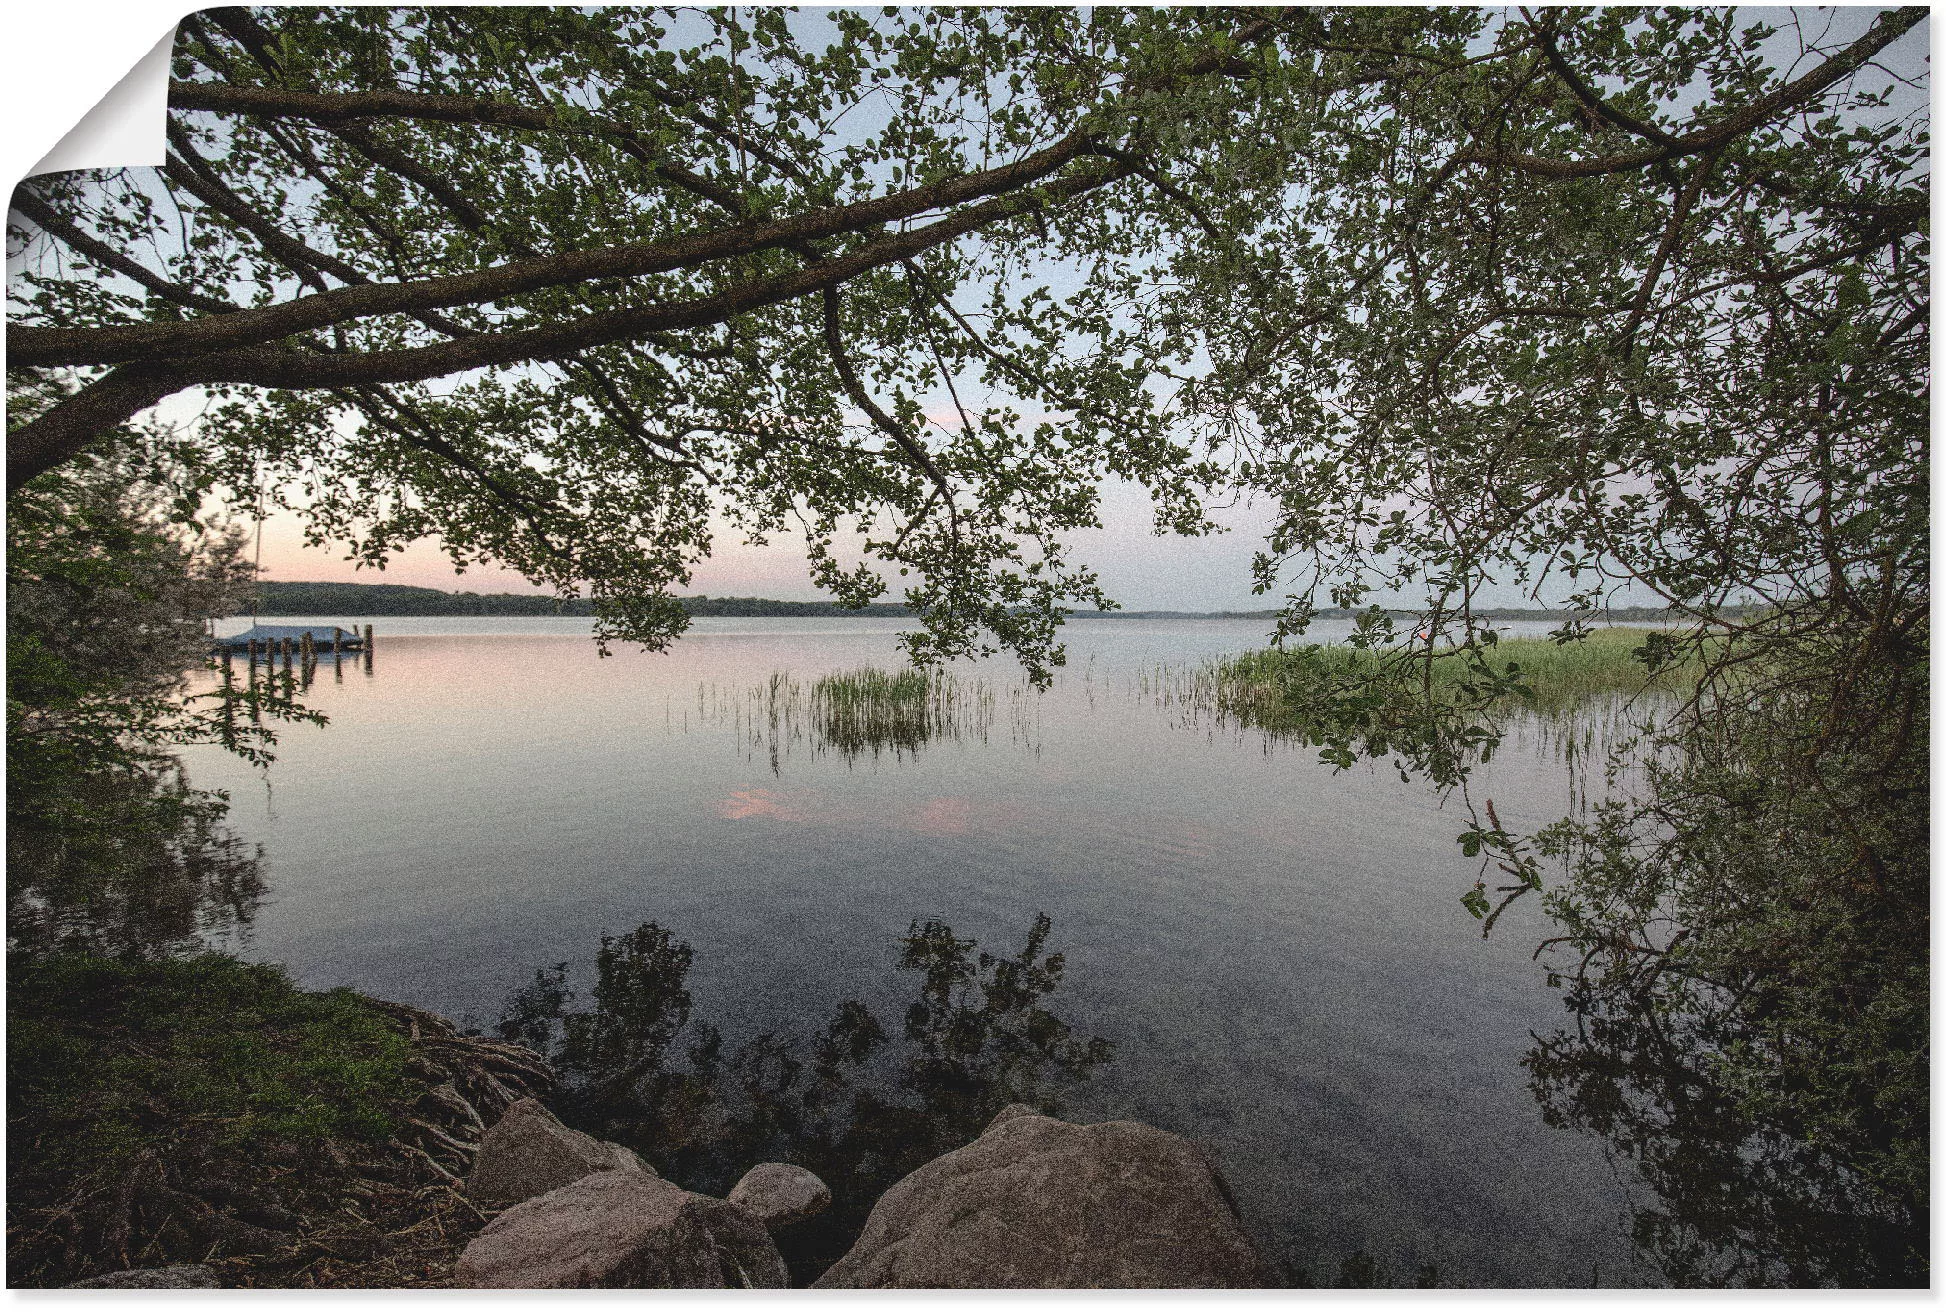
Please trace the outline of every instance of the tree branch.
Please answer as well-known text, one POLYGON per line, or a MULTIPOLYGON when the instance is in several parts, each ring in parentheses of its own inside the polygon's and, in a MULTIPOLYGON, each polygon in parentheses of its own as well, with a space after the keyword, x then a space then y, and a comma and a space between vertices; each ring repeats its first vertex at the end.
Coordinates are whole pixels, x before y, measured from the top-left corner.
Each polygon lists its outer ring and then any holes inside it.
POLYGON ((1680 190, 1675 198, 1665 231, 1630 308, 1629 315, 1616 340, 1616 350, 1624 356, 1632 350, 1634 336, 1643 319, 1664 271, 1680 242, 1681 234, 1691 211, 1714 169, 1715 156, 1707 156, 1696 165, 1692 176, 1680 190))
POLYGON ((1001 196, 921 228, 888 235, 845 256, 768 279, 747 283, 710 297, 666 306, 605 312, 567 323, 466 338, 424 347, 332 355, 263 348, 126 366, 108 377, 124 381, 81 410, 76 397, 9 434, 10 477, 16 466, 30 475, 78 452, 89 440, 79 426, 92 423, 96 434, 173 392, 195 384, 226 382, 277 388, 339 387, 368 383, 418 381, 471 369, 562 357, 577 350, 663 331, 707 326, 759 308, 834 287, 870 269, 898 261, 983 226, 1064 202, 1129 176, 1123 166, 1111 164, 1087 173, 1072 175, 1033 193, 1001 196), (113 413, 112 397, 125 397, 128 408, 113 413))
POLYGON ((1593 113, 1614 126, 1662 146, 1672 145, 1676 140, 1671 134, 1652 124, 1635 118, 1607 102, 1576 74, 1560 53, 1554 22, 1560 11, 1549 11, 1549 21, 1537 24, 1530 16, 1529 23, 1534 29, 1540 46, 1550 67, 1576 98, 1593 113))
POLYGON ((175 283, 115 250, 59 214, 24 184, 14 192, 12 208, 86 258, 107 269, 126 277, 166 300, 185 308, 203 310, 213 314, 225 314, 237 311, 239 307, 229 302, 200 293, 175 283))
MULTIPOLYGON (((289 235, 222 182, 177 124, 167 124, 169 139, 177 154, 165 161, 164 171, 167 178, 256 238, 264 250, 290 268, 295 275, 321 288, 316 273, 328 273, 346 284, 357 285, 369 282, 356 268, 289 235)), ((13 329, 13 351, 20 352, 25 346, 23 339, 37 332, 61 331, 24 328, 13 329)), ((191 326, 215 321, 198 319, 191 326)), ((101 363, 84 360, 73 363, 101 363)), ((253 313, 244 309, 237 314, 253 313)), ((31 363, 18 355, 22 363, 31 363)))
MULTIPOLYGON (((1054 145, 1014 163, 870 200, 761 223, 742 224, 665 242, 565 252, 468 273, 395 284, 365 283, 225 316, 174 324, 145 324, 103 329, 15 328, 10 347, 15 364, 40 365, 99 364, 251 345, 361 317, 477 303, 594 279, 645 276, 842 233, 868 229, 979 198, 1015 192, 1053 174, 1091 148, 1090 134, 1077 130, 1054 145)), ((273 239, 258 230, 265 222, 253 214, 251 230, 269 245, 273 239)), ((282 245, 307 249, 277 234, 282 245)))
POLYGON ((922 474, 929 479, 946 506, 953 533, 957 538, 959 527, 958 509, 951 484, 921 443, 914 439, 876 403, 857 375, 843 342, 840 293, 835 286, 824 288, 822 295, 823 332, 826 348, 848 396, 909 458, 922 474))
POLYGON ((1509 168, 1536 176, 1564 179, 1599 176, 1635 170, 1720 147, 1800 105, 1858 69, 1891 42, 1911 29, 1930 12, 1924 6, 1911 6, 1880 15, 1871 30, 1845 50, 1803 76, 1780 87, 1719 122, 1694 129, 1651 150, 1585 160, 1564 160, 1532 155, 1471 151, 1462 154, 1463 162, 1509 168))
POLYGON ((93 383, 39 417, 7 432, 7 483, 9 494, 34 476, 77 455, 108 430, 184 386, 153 366, 126 366, 93 383))

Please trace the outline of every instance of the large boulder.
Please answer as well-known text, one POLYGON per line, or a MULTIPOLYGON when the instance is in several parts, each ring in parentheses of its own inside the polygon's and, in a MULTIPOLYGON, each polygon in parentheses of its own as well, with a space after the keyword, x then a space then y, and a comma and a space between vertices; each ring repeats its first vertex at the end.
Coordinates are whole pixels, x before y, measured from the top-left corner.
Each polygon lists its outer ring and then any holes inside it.
POLYGON ((518 1204, 599 1171, 618 1169, 654 1175, 653 1169, 626 1147, 598 1140, 563 1124, 531 1097, 515 1103, 483 1136, 467 1181, 467 1194, 477 1203, 490 1209, 518 1204))
POLYGON ((127 1270, 105 1274, 77 1282, 67 1287, 79 1289, 213 1289, 221 1287, 211 1267, 201 1265, 177 1265, 167 1267, 127 1270))
POLYGON ((1179 1136, 1131 1120, 1077 1126, 1017 1105, 1002 1111, 975 1142, 926 1164, 894 1185, 874 1207, 855 1246, 815 1284, 825 1288, 1226 1288, 1263 1286, 1268 1273, 1243 1230, 1225 1186, 1198 1148, 1179 1136))
POLYGON ((802 1167, 783 1163, 769 1162, 756 1165, 738 1181, 727 1196, 727 1200, 750 1211, 772 1230, 807 1219, 824 1211, 831 1201, 830 1190, 817 1175, 802 1167))
POLYGON ((634 1170, 602 1170, 512 1207, 495 1218, 467 1245, 455 1269, 453 1284, 471 1288, 782 1288, 788 1284, 786 1268, 764 1225, 749 1211, 725 1201, 690 1193, 652 1174, 634 1170))

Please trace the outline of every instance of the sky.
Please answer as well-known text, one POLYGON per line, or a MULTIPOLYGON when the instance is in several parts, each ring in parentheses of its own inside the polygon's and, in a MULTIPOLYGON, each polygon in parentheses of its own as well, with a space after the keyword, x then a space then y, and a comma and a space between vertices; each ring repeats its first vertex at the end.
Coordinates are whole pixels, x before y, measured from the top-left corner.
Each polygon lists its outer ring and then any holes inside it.
MULTIPOLYGON (((1230 531, 1200 538, 1154 535, 1147 492, 1120 482, 1103 489, 1103 528, 1072 535, 1075 559, 1096 569, 1109 593, 1126 609, 1199 611, 1268 608, 1282 602, 1251 594, 1251 566, 1272 517, 1262 505, 1217 510, 1212 515, 1230 531)), ((459 575, 434 541, 420 542, 394 559, 383 572, 353 566, 346 550, 306 546, 296 515, 283 511, 264 520, 261 556, 264 578, 274 581, 394 583, 456 591, 528 593, 544 592, 509 570, 474 567, 459 575)), ((698 566, 688 595, 764 597, 781 600, 827 600, 809 579, 801 541, 779 534, 764 548, 745 545, 733 527, 722 526, 712 555, 698 566)))

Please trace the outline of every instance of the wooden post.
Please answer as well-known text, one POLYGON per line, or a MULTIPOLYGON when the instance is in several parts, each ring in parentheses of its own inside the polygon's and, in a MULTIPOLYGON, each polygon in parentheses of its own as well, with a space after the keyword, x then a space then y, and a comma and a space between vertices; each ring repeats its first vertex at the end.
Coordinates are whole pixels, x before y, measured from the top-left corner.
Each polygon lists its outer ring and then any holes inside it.
POLYGON ((253 679, 258 660, 259 646, 259 640, 251 637, 248 641, 248 657, 253 679))
POLYGON ((373 626, 368 624, 363 627, 363 660, 364 672, 369 678, 373 673, 373 626))
POLYGON ((233 744, 235 740, 235 711, 236 699, 232 649, 226 644, 221 652, 222 709, 225 742, 233 744))

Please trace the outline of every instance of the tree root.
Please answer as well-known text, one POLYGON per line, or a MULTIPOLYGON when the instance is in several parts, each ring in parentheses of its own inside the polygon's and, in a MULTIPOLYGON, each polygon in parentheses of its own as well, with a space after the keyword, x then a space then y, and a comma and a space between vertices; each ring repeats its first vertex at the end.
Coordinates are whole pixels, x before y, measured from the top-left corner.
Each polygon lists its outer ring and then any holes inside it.
POLYGON ((69 1181, 57 1197, 13 1212, 9 1219, 9 1258, 26 1283, 58 1283, 138 1265, 203 1262, 213 1265, 223 1283, 242 1286, 404 1287, 442 1284, 459 1250, 488 1219, 464 1194, 464 1183, 484 1134, 515 1102, 547 1092, 555 1075, 541 1056, 518 1045, 461 1033, 448 1019, 401 1004, 368 998, 360 1000, 412 1045, 405 1072, 421 1088, 395 1116, 395 1132, 383 1142, 326 1141, 307 1162, 223 1164, 144 1153, 115 1178, 93 1173, 69 1181))

